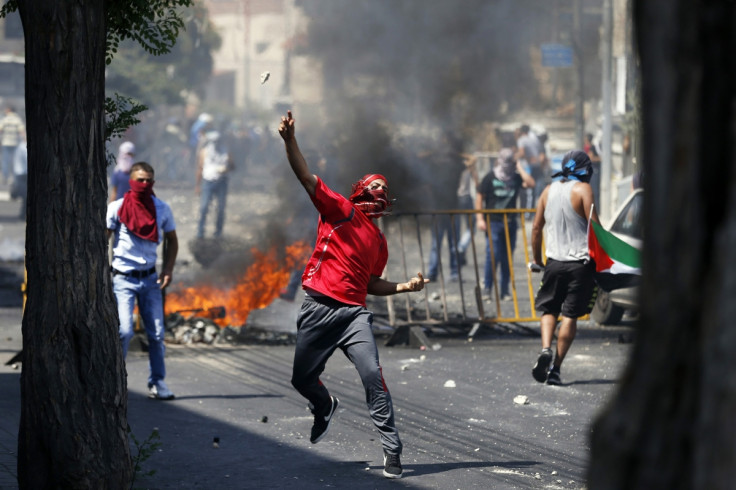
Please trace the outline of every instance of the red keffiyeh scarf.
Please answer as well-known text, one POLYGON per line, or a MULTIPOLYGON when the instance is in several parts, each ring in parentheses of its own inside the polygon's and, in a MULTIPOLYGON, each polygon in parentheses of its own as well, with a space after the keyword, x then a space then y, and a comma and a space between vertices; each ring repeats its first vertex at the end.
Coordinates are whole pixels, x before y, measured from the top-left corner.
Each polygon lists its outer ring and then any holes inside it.
POLYGON ((157 225, 155 204, 153 198, 153 184, 149 183, 130 180, 131 189, 125 193, 122 204, 118 212, 119 220, 134 234, 140 238, 158 243, 159 238, 157 225))
POLYGON ((385 215, 390 214, 390 209, 392 204, 388 197, 387 192, 382 189, 371 189, 368 187, 371 182, 380 179, 387 183, 387 179, 383 175, 377 174, 368 174, 352 185, 352 193, 349 199, 354 205, 366 215, 371 218, 377 218, 385 215))

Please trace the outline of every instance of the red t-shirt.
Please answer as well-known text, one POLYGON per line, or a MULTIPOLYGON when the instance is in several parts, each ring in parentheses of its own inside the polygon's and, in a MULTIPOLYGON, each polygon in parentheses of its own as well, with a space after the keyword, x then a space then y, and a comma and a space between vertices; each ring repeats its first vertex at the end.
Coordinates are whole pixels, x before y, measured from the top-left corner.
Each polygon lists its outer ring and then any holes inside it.
POLYGON ((344 303, 366 306, 367 286, 371 276, 381 276, 388 260, 387 242, 384 236, 372 220, 356 209, 348 199, 329 189, 319 177, 312 201, 320 214, 317 239, 314 251, 308 262, 302 278, 302 286, 306 289, 310 289, 344 303))

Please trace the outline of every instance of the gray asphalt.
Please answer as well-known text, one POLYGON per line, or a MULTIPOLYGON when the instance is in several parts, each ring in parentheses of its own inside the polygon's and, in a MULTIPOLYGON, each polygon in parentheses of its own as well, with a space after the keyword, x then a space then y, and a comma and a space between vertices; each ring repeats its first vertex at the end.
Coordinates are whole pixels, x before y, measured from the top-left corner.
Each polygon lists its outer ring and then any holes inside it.
MULTIPOLYGON (((629 351, 630 326, 600 327, 584 321, 562 371, 564 386, 553 387, 535 383, 530 374, 539 348, 538 325, 527 324, 528 329, 483 327, 471 343, 462 335, 436 335, 430 339, 439 350, 403 346, 385 347, 383 337, 377 338, 384 375, 393 397, 404 448, 404 477, 399 481, 382 478, 382 454, 377 432, 371 425, 357 372, 340 352, 328 362, 322 382, 342 401, 329 435, 317 445, 308 443, 312 417, 305 402, 289 384, 293 346, 168 345, 167 355, 167 382, 178 397, 169 403, 146 398, 147 356, 133 351, 127 359, 129 398, 128 421, 137 440, 145 440, 156 428, 162 447, 143 463, 144 472, 155 470, 154 476, 137 475, 137 488, 390 488, 584 488, 591 421, 615 389, 629 351), (514 402, 519 395, 527 399, 526 405, 514 402)), ((15 247, 23 248, 24 224, 14 219, 19 204, 5 200, 0 186, 0 396, 0 488, 17 488, 15 464, 20 405, 19 378, 22 365, 4 365, 22 347, 20 294, 16 289, 22 282, 22 255, 13 257, 15 247)))

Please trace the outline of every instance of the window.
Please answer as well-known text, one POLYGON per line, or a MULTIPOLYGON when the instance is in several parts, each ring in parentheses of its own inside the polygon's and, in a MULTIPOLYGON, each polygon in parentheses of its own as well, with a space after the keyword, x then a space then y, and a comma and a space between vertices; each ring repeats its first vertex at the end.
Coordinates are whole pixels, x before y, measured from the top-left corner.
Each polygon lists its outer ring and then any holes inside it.
POLYGON ((643 203, 643 192, 637 192, 622 211, 617 217, 610 229, 611 232, 618 233, 641 240, 643 239, 642 207, 643 203))

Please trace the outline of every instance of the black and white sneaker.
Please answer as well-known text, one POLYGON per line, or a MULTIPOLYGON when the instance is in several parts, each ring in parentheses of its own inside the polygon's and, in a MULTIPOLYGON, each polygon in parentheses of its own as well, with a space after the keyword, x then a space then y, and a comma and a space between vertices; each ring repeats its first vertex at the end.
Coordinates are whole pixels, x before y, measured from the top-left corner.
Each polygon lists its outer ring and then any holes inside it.
POLYGON ((175 397, 174 393, 171 391, 163 380, 158 380, 157 382, 149 384, 149 398, 161 400, 173 400, 175 397))
POLYGON ((558 386, 563 384, 562 383, 560 374, 560 370, 559 368, 555 368, 553 367, 550 371, 547 378, 546 382, 547 383, 545 384, 558 386))
POLYGON ((384 452, 384 465, 383 476, 387 478, 393 479, 397 479, 401 478, 403 471, 401 464, 400 458, 400 454, 392 454, 384 452))
POLYGON ((537 362, 533 368, 532 373, 535 380, 541 383, 547 382, 548 375, 553 358, 553 354, 551 348, 544 348, 541 352, 538 358, 537 362))
POLYGON ((326 413, 316 414, 314 416, 314 423, 311 430, 310 443, 315 444, 322 440, 329 430, 333 417, 339 405, 338 397, 330 396, 331 402, 326 413))

